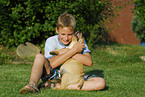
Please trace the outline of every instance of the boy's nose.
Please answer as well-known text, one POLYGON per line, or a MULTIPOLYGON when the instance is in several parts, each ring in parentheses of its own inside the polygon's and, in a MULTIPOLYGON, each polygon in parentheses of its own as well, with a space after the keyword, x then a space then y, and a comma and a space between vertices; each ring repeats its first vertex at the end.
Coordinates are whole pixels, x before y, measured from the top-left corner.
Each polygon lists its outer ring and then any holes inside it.
POLYGON ((65 39, 68 40, 68 35, 67 36, 66 34, 65 39))

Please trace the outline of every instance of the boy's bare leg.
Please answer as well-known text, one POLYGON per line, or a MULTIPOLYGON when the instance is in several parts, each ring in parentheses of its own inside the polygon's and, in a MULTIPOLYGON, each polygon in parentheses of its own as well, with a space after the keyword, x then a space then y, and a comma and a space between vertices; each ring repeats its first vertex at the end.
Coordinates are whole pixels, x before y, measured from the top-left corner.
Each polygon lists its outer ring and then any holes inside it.
POLYGON ((42 75, 43 70, 43 66, 45 66, 45 68, 48 75, 50 72, 50 65, 49 67, 48 62, 46 58, 41 54, 37 54, 35 57, 33 65, 31 72, 31 74, 29 84, 32 84, 36 86, 42 75))
MULTIPOLYGON (((92 78, 91 78, 84 82, 83 87, 82 86, 81 90, 88 91, 96 90, 100 90, 105 88, 105 80, 103 78, 99 77, 94 77, 92 78)), ((69 85, 68 88, 69 89, 71 89, 74 90, 72 89, 76 90, 80 90, 80 88, 76 87, 79 85, 77 84, 71 84, 73 85, 69 85)))

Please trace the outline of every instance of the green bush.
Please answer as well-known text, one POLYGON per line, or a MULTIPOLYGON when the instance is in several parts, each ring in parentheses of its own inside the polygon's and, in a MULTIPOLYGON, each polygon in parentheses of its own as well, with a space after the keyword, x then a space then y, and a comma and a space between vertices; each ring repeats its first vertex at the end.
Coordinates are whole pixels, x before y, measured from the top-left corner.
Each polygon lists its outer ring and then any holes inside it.
POLYGON ((145 0, 136 0, 134 1, 135 7, 134 9, 136 10, 134 11, 135 13, 141 21, 143 24, 144 27, 145 25, 145 0))
POLYGON ((132 29, 135 33, 138 39, 142 41, 145 41, 145 0, 135 0, 134 3, 135 4, 134 13, 135 13, 134 18, 132 22, 132 29))
POLYGON ((18 46, 20 43, 24 43, 27 41, 29 41, 36 44, 37 43, 41 43, 49 37, 55 34, 55 29, 56 23, 58 16, 64 12, 67 12, 72 14, 75 16, 77 24, 77 30, 82 30, 83 34, 90 46, 92 46, 100 40, 106 33, 105 29, 103 25, 104 24, 104 20, 113 14, 113 10, 114 10, 110 2, 110 0, 99 0, 0 0, 0 6, 1 10, 0 19, 0 25, 1 23, 0 30, 1 34, 0 39, 0 44, 4 45, 8 47, 14 46, 18 46))
POLYGON ((132 24, 132 29, 134 32, 137 38, 142 41, 145 41, 145 26, 143 26, 143 24, 139 18, 138 19, 137 15, 135 15, 132 21, 131 26, 132 24))

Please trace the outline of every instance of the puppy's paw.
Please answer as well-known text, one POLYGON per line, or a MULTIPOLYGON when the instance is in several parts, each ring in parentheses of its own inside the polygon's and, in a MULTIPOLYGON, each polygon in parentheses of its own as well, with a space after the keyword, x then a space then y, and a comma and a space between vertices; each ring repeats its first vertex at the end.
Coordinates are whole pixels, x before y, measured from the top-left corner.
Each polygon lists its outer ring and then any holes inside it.
POLYGON ((48 54, 53 55, 58 55, 59 52, 57 51, 50 51, 50 53, 48 54))

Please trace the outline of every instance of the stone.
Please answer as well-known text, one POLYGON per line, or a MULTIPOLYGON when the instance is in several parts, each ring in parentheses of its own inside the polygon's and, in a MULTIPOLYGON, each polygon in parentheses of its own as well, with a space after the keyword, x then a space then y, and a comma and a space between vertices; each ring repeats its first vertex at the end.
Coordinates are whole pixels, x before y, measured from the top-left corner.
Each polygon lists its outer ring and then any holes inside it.
POLYGON ((140 56, 140 57, 144 62, 145 60, 145 56, 140 56))
POLYGON ((26 44, 20 44, 17 48, 16 52, 18 56, 24 58, 28 57, 32 57, 39 53, 40 53, 40 49, 33 44, 29 42, 24 43, 26 44))

